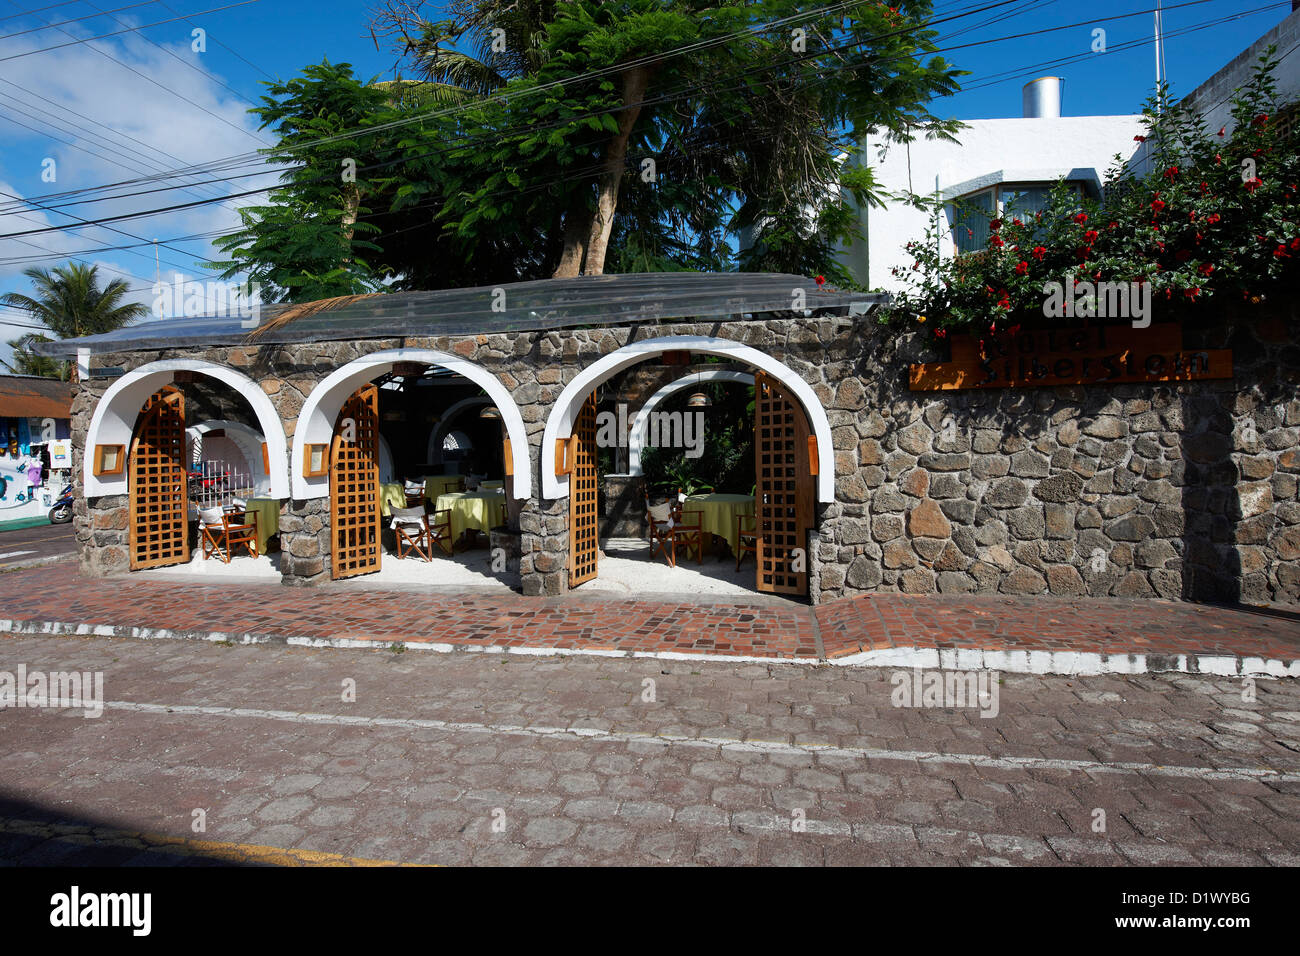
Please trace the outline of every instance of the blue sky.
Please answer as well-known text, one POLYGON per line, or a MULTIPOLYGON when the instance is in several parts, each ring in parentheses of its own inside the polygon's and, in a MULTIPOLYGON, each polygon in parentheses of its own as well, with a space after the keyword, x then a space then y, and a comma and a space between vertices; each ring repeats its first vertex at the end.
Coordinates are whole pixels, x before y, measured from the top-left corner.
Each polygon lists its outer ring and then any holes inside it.
MULTIPOLYGON (((321 0, 257 0, 223 10, 233 0, 83 0, 51 6, 52 0, 0 0, 0 191, 23 199, 125 179, 150 171, 246 152, 265 142, 245 109, 261 95, 265 73, 287 79, 321 58, 352 63, 364 78, 392 75, 394 51, 376 48, 367 33, 367 4, 321 0), (49 51, 44 48, 165 20, 175 21, 49 51), (206 30, 206 52, 193 52, 191 30, 206 30), (53 159, 56 182, 41 180, 53 159)), ((1019 116, 1021 86, 1029 78, 1048 73, 1065 77, 1063 112, 1069 116, 1137 113, 1154 82, 1151 13, 1113 19, 1155 6, 1154 0, 1028 0, 940 24, 940 47, 956 47, 945 55, 968 72, 962 93, 934 104, 936 114, 964 119, 1019 116), (1035 64, 1083 53, 1079 62, 1034 70, 1035 64), (1105 29, 1106 55, 1092 53, 1095 28, 1105 29), (1034 35, 990 44, 980 42, 1027 32, 1034 35), (1135 40, 1142 45, 1124 52, 1116 49, 1135 40)), ((213 254, 208 238, 175 239, 229 230, 237 221, 234 202, 116 223, 126 236, 99 226, 0 240, 0 291, 29 291, 22 267, 61 265, 69 252, 98 265, 103 276, 125 278, 135 300, 151 303, 155 271, 205 278, 196 264, 213 254), (96 252, 99 247, 171 239, 155 258, 153 248, 96 252)), ((1189 92, 1290 13, 1290 4, 1259 0, 1165 3, 1166 70, 1176 96, 1189 92), (1185 30, 1238 13, 1246 16, 1206 28, 1185 30)), ((210 186, 193 193, 157 193, 107 204, 74 206, 69 211, 86 219, 187 201, 213 192, 210 186)), ((25 208, 0 195, 0 234, 67 223, 67 216, 25 208)), ((938 0, 935 16, 941 18, 981 5, 972 0, 938 0)), ((26 330, 3 322, 12 312, 0 316, 0 343, 26 330)), ((268 180, 244 179, 230 189, 252 189, 268 180)), ((440 4, 426 4, 430 17, 440 16, 440 4)))

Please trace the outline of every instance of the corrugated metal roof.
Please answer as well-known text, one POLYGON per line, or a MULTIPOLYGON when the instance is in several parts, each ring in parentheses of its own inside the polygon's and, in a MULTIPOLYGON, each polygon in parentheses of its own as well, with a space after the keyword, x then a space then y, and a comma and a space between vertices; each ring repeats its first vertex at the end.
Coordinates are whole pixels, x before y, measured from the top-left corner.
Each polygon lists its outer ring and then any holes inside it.
POLYGON ((763 313, 793 311, 799 289, 805 313, 841 314, 862 313, 889 300, 887 295, 836 291, 803 276, 765 273, 650 273, 543 280, 461 289, 384 294, 351 299, 277 325, 275 319, 296 306, 278 305, 261 307, 258 329, 247 327, 240 315, 187 317, 143 322, 105 334, 36 344, 32 351, 49 356, 70 357, 81 347, 96 352, 145 350, 183 346, 252 345, 375 338, 497 333, 696 318, 746 319, 763 313))
POLYGON ((70 383, 48 378, 32 376, 10 376, 0 375, 0 417, 25 417, 67 419, 71 417, 72 392, 70 383))

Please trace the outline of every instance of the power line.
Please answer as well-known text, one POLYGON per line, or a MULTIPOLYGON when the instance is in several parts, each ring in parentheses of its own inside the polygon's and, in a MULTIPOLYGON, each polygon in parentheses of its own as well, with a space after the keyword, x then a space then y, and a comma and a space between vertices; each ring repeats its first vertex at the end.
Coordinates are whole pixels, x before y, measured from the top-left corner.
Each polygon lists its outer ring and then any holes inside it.
MULTIPOLYGON (((169 19, 86 38, 78 39, 69 42, 11 55, 0 58, 0 62, 7 61, 80 44, 133 32, 183 19, 185 17, 174 17, 169 19)), ((219 7, 197 12, 195 16, 218 12, 260 1, 258 0, 240 0, 238 2, 219 7)))

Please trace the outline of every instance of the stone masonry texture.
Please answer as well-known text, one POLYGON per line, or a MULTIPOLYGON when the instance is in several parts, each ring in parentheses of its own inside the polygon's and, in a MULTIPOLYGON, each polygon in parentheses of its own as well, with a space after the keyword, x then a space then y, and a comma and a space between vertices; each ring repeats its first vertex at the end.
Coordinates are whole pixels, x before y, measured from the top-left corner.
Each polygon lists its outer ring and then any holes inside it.
MULTIPOLYGON (((1300 604, 1300 352, 1294 308, 1245 323, 1186 326, 1183 348, 1231 348, 1234 378, 1192 383, 919 392, 907 388, 908 364, 944 358, 917 337, 883 333, 865 318, 771 318, 761 321, 646 324, 599 329, 129 352, 97 356, 93 365, 129 369, 166 358, 201 359, 241 370, 262 388, 280 414, 289 443, 307 395, 333 370, 367 353, 400 347, 437 349, 469 359, 496 375, 515 398, 528 432, 534 493, 519 515, 519 566, 526 595, 556 595, 567 590, 568 501, 540 499, 540 474, 553 458, 540 446, 546 421, 563 387, 596 359, 639 339, 679 335, 712 336, 740 341, 784 363, 811 386, 827 415, 834 443, 835 501, 819 504, 809 545, 811 601, 818 603, 871 592, 1139 597, 1300 604)), ((284 502, 280 521, 286 583, 308 583, 329 577, 329 517, 326 499, 284 502)), ((95 576, 127 570, 127 500, 117 496, 78 501, 75 517, 82 569, 95 576)), ((113 380, 92 377, 76 389, 72 434, 80 452, 96 402, 113 380)))

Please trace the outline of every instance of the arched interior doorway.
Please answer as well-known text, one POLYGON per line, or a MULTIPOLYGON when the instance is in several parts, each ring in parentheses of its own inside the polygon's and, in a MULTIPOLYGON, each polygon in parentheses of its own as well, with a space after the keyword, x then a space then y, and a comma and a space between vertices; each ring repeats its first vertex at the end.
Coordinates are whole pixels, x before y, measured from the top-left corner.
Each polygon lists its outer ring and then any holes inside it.
MULTIPOLYGON (((268 499, 263 502, 268 520, 278 516, 278 498, 288 496, 288 473, 284 434, 277 414, 263 390, 241 373, 212 363, 188 360, 169 360, 143 365, 114 381, 98 402, 88 427, 83 465, 83 488, 87 497, 123 495, 128 503, 127 541, 132 571, 192 563, 191 570, 201 567, 191 526, 200 508, 195 496, 205 482, 191 480, 186 444, 186 416, 231 418, 245 436, 249 455, 260 463, 268 499)), ((262 489, 220 484, 202 506, 228 505, 235 495, 252 497, 262 489)), ((263 550, 259 573, 277 573, 263 550)))
MULTIPOLYGON (((706 541, 720 548, 724 540, 736 557, 736 568, 752 549, 757 560, 751 586, 760 592, 807 595, 809 533, 815 526, 817 502, 833 500, 833 459, 829 421, 810 386, 788 367, 762 352, 730 340, 695 336, 653 339, 633 344, 603 357, 578 375, 561 394, 546 425, 543 441, 543 495, 569 498, 569 587, 599 578, 601 546, 591 528, 600 521, 599 467, 602 425, 597 391, 637 364, 662 357, 665 364, 690 365, 693 356, 718 356, 731 368, 719 369, 712 379, 719 382, 753 382, 752 437, 754 485, 744 488, 710 489, 684 506, 686 520, 696 508, 706 541), (554 448, 554 469, 549 450, 554 448)), ((669 394, 704 384, 704 373, 692 371, 660 387, 655 406, 669 394)), ((634 421, 628 445, 635 442, 638 460, 659 409, 643 408, 646 421, 634 421)), ((690 438, 689 414, 678 434, 690 438)), ((641 523, 649 532, 649 518, 641 523)))
POLYGON ((529 496, 528 449, 522 418, 506 390, 492 373, 461 359, 431 350, 397 350, 369 355, 333 372, 308 396, 295 437, 295 461, 302 449, 303 472, 294 474, 294 483, 308 498, 328 495, 333 578, 378 574, 375 582, 441 586, 501 584, 519 572, 490 567, 489 538, 494 529, 517 527, 518 502, 529 496), (456 409, 457 425, 474 435, 464 473, 448 469, 428 451, 444 430, 451 409, 456 409), (413 549, 409 525, 429 524, 413 549))

